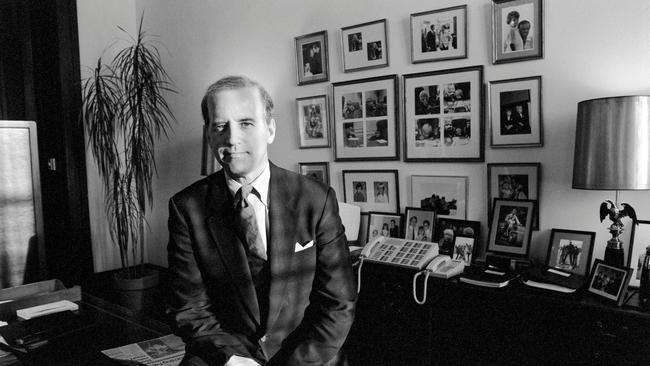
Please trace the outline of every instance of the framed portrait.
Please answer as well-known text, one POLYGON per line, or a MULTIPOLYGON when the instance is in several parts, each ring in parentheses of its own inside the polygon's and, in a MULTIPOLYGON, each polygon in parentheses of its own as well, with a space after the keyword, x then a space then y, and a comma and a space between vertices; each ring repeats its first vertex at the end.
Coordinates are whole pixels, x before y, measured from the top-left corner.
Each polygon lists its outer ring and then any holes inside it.
POLYGON ((413 240, 430 242, 434 242, 435 227, 436 221, 436 214, 433 210, 414 207, 405 207, 405 215, 403 235, 404 238, 413 240))
POLYGON ((445 217, 459 219, 465 219, 467 214, 467 186, 468 178, 465 176, 427 176, 413 175, 411 178, 411 206, 431 209, 436 212, 437 217, 445 217))
POLYGON ((484 108, 483 81, 483 66, 476 66, 464 68, 403 75, 404 91, 404 141, 405 161, 432 161, 443 162, 455 161, 478 162, 484 161, 484 129, 483 112, 484 108))
POLYGON ((399 212, 399 197, 398 174, 397 170, 342 170, 344 193, 344 202, 354 204, 360 206, 362 212, 378 211, 379 212, 399 212))
POLYGON ((526 257, 529 251, 532 228, 531 228, 536 204, 536 200, 513 200, 495 199, 493 204, 492 217, 489 230, 487 251, 509 256, 526 257))
POLYGON ((462 220, 446 218, 437 218, 435 235, 434 236, 434 242, 438 242, 440 254, 448 255, 455 259, 460 254, 463 258, 466 264, 470 264, 475 254, 475 251, 478 246, 478 242, 480 233, 480 222, 476 221, 462 220), (458 240, 455 238, 464 238, 458 240), (466 238, 471 238, 471 241, 466 238))
POLYGON ((329 162, 303 162, 298 164, 299 166, 299 174, 310 177, 316 180, 324 183, 329 186, 330 185, 329 170, 329 162))
POLYGON ((379 212, 369 212, 368 219, 368 226, 366 235, 368 239, 367 242, 371 241, 377 236, 381 235, 381 236, 397 238, 402 238, 401 228, 402 228, 402 214, 379 212))
POLYGON ((295 43, 297 66, 297 86, 327 81, 329 80, 328 45, 327 31, 321 31, 297 37, 295 37, 295 43))
POLYGON ((546 261, 546 265, 550 268, 552 268, 582 276, 587 276, 590 268, 596 232, 578 231, 552 228, 546 261))
POLYGON ((305 97, 296 99, 296 118, 299 135, 299 148, 303 149, 308 148, 330 147, 330 136, 328 102, 326 94, 317 96, 305 97))
POLYGON ((382 19, 374 21, 356 25, 345 27, 341 29, 343 62, 344 72, 356 71, 366 69, 382 67, 386 67, 389 65, 388 52, 387 19, 382 19))
MULTIPOLYGON (((492 204, 495 198, 514 200, 522 200, 531 199, 539 201, 540 197, 541 167, 541 163, 487 163, 488 173, 488 203, 487 201, 488 212, 491 213, 492 204)), ((533 230, 537 230, 539 226, 539 208, 536 206, 533 219, 533 230)))
POLYGON ((639 225, 638 226, 631 224, 631 230, 630 247, 628 251, 628 266, 632 268, 632 274, 629 282, 629 286, 634 287, 640 287, 640 282, 641 270, 643 263, 643 259, 646 252, 646 248, 650 243, 650 221, 646 220, 638 220, 639 225))
POLYGON ((600 259, 596 259, 590 272, 587 289, 591 293, 599 296, 617 304, 618 306, 622 305, 632 272, 632 268, 611 266, 605 263, 600 259))
POLYGON ((335 160, 342 161, 393 160, 399 160, 398 95, 397 75, 386 76, 334 83, 333 85, 335 160))
POLYGON ((542 8, 543 0, 492 0, 492 40, 493 64, 522 61, 543 58, 543 13, 542 8))
POLYGON ((541 76, 495 81, 490 82, 489 90, 491 139, 490 144, 492 148, 509 147, 534 147, 543 146, 542 104, 541 97, 541 76))
POLYGON ((467 5, 452 7, 422 12, 411 14, 410 18, 411 38, 411 59, 412 63, 416 63, 467 58, 467 5))

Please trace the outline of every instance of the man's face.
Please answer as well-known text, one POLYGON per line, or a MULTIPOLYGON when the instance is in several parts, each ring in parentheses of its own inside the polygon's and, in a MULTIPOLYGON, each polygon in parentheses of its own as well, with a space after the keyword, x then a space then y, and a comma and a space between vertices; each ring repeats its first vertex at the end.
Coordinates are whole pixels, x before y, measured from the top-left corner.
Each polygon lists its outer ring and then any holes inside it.
POLYGON ((273 142, 275 137, 275 121, 272 119, 267 123, 263 104, 258 90, 253 87, 220 91, 208 101, 209 119, 208 140, 214 154, 219 162, 234 179, 252 180, 260 174, 268 160, 267 145, 273 142))
POLYGON ((519 24, 519 32, 523 40, 526 40, 528 36, 530 29, 530 24, 526 23, 522 23, 524 24, 519 24))
POLYGON ((514 108, 516 108, 517 113, 522 114, 523 112, 523 106, 518 105, 514 108))

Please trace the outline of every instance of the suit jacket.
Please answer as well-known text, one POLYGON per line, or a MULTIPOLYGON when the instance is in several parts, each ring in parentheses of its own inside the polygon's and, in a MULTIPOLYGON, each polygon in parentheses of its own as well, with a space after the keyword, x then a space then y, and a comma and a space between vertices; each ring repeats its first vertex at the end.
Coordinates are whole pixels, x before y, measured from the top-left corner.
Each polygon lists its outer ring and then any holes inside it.
POLYGON ((167 307, 173 329, 186 343, 186 359, 199 358, 217 365, 225 363, 233 354, 255 358, 263 364, 266 358, 269 365, 316 365, 325 364, 335 358, 347 335, 353 321, 357 296, 344 229, 338 213, 338 204, 334 191, 321 183, 270 164, 268 235, 267 248, 270 272, 269 318, 262 319, 244 248, 234 231, 233 220, 233 199, 226 185, 223 170, 196 182, 171 198, 169 204, 169 233, 168 256, 171 275, 171 295, 167 307))

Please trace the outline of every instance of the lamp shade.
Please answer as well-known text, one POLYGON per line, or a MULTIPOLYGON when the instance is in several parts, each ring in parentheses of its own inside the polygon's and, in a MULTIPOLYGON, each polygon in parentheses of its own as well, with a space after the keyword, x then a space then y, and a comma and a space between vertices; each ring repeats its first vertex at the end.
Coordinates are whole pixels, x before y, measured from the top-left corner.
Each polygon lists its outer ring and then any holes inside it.
POLYGON ((573 188, 601 190, 650 190, 650 96, 624 96, 595 99, 579 102, 578 106, 573 173, 573 188))

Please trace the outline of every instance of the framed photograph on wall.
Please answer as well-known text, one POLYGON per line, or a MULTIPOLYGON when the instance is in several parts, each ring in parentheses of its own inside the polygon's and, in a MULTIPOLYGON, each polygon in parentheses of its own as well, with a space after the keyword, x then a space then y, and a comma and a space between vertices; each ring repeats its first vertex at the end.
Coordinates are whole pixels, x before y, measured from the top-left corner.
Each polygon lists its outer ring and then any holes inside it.
POLYGON ((369 212, 368 219, 368 226, 366 235, 369 241, 373 240, 377 236, 381 235, 381 236, 397 238, 402 238, 401 230, 402 226, 402 214, 379 212, 369 212))
POLYGON ((388 50, 387 19, 383 19, 375 21, 341 28, 342 42, 342 51, 344 72, 355 71, 372 68, 385 67, 389 65, 388 50))
POLYGON ((467 58, 467 5, 452 7, 422 12, 411 14, 410 18, 411 38, 411 62, 415 63, 446 60, 467 58))
POLYGON ((362 212, 378 211, 381 212, 399 212, 399 197, 398 174, 397 170, 342 170, 344 193, 344 202, 354 204, 360 206, 362 212))
POLYGON ((490 82, 489 91, 491 141, 490 145, 495 148, 504 147, 532 147, 543 146, 542 104, 541 97, 541 76, 495 81, 490 82))
POLYGON ((487 250, 488 251, 509 256, 526 257, 529 252, 532 229, 532 221, 536 204, 536 200, 511 200, 495 199, 493 204, 492 217, 489 230, 487 250))
POLYGON ((295 37, 295 45, 297 65, 297 85, 303 85, 327 81, 329 80, 328 45, 327 31, 323 31, 317 32, 297 37, 295 37))
POLYGON ((600 259, 596 259, 591 270, 588 283, 588 291, 593 294, 597 295, 621 306, 624 300, 626 291, 632 272, 632 268, 613 266, 606 264, 600 259))
POLYGON ((405 207, 405 215, 403 235, 405 239, 430 242, 434 242, 435 227, 436 221, 436 214, 433 210, 414 207, 405 207))
POLYGON ((413 175, 411 178, 411 206, 435 210, 437 217, 445 217, 459 219, 465 219, 467 214, 467 186, 468 178, 465 176, 427 176, 413 175))
POLYGON ((631 224, 631 236, 630 240, 631 244, 628 253, 628 266, 632 268, 632 274, 630 279, 629 286, 634 287, 640 287, 640 279, 643 256, 646 252, 646 248, 650 243, 650 221, 646 220, 638 220, 639 226, 631 224))
POLYGON ((483 112, 484 108, 483 81, 483 66, 454 69, 403 75, 404 93, 404 141, 405 161, 423 161, 446 162, 453 161, 480 162, 484 161, 484 131, 483 112))
POLYGON ((329 186, 330 185, 329 170, 329 162, 304 162, 299 164, 299 174, 310 177, 314 179, 322 182, 329 186))
POLYGON ((543 13, 542 8, 543 0, 492 0, 492 40, 493 64, 521 61, 543 58, 543 13))
POLYGON ((397 75, 384 76, 336 83, 333 84, 334 123, 335 161, 399 160, 398 95, 397 75))
POLYGON ((465 261, 469 264, 475 253, 475 248, 477 248, 480 232, 480 222, 476 221, 462 220, 446 218, 437 218, 436 227, 434 238, 434 242, 439 243, 439 250, 440 254, 450 255, 453 259, 460 253, 465 261), (463 239, 457 242, 456 238, 460 237, 467 238, 472 238, 472 245, 468 254, 466 246, 470 240, 463 239))
MULTIPOLYGON (((488 185, 487 189, 488 195, 488 213, 492 212, 492 204, 495 198, 514 200, 525 200, 527 199, 540 200, 541 163, 488 163, 487 166, 488 185)), ((536 208, 533 219, 533 230, 537 230, 539 226, 539 210, 536 205, 536 208)))
POLYGON ((548 267, 575 274, 582 276, 587 276, 590 268, 596 233, 593 232, 570 230, 552 228, 549 246, 546 261, 548 267))
POLYGON ((299 135, 299 148, 303 149, 308 148, 330 147, 330 142, 329 133, 330 129, 329 124, 329 117, 327 95, 319 95, 317 96, 305 97, 296 99, 296 118, 299 135))

